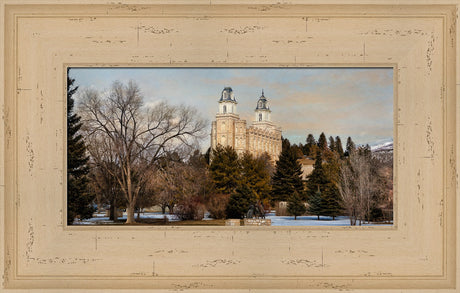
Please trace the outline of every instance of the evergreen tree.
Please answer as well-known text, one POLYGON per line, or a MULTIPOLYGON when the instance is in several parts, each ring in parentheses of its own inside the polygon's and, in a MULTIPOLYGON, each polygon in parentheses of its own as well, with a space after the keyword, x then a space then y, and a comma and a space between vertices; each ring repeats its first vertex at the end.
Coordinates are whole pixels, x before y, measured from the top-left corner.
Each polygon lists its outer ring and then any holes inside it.
POLYGON ((89 169, 87 165, 89 159, 86 153, 86 147, 82 137, 79 133, 82 123, 80 122, 81 118, 77 114, 73 113, 74 103, 72 96, 77 91, 78 87, 74 85, 74 80, 67 75, 67 160, 67 224, 71 225, 77 216, 81 219, 91 218, 95 208, 91 205, 94 199, 94 195, 90 194, 87 174, 89 173, 89 169))
POLYGON ((356 147, 354 143, 351 138, 352 137, 348 137, 346 145, 346 151, 345 155, 348 156, 350 156, 356 149, 356 147))
POLYGON ((226 212, 227 218, 239 218, 239 219, 243 218, 248 211, 250 207, 250 205, 256 203, 257 198, 253 190, 251 190, 246 184, 241 184, 236 188, 235 192, 231 195, 228 203, 226 208, 226 212))
POLYGON ((312 173, 308 176, 307 185, 307 193, 308 201, 310 197, 314 196, 317 191, 319 191, 322 193, 326 184, 330 182, 329 181, 324 171, 323 167, 323 163, 322 154, 318 153, 315 160, 314 167, 312 173))
POLYGON ((251 153, 245 152, 240 159, 241 173, 241 182, 247 186, 254 191, 256 195, 258 200, 269 199, 270 195, 270 176, 268 168, 266 163, 267 157, 263 156, 255 158, 251 153))
POLYGON ((305 146, 301 143, 299 141, 298 145, 299 151, 300 149, 301 156, 302 158, 305 154, 304 153, 305 146))
POLYGON ((339 191, 337 187, 334 183, 330 182, 330 183, 326 184, 325 189, 322 195, 322 199, 321 206, 322 210, 321 213, 322 215, 332 217, 334 221, 336 216, 338 216, 342 211, 342 202, 339 191))
POLYGON ((319 137, 318 142, 318 144, 317 144, 320 151, 320 152, 324 152, 328 148, 326 136, 325 136, 324 132, 322 132, 319 137))
POLYGON ((323 162, 322 167, 327 178, 327 179, 335 184, 337 184, 339 179, 340 167, 340 157, 338 153, 334 151, 326 150, 322 155, 323 162))
POLYGON ((318 220, 320 219, 320 215, 322 214, 323 207, 322 209, 322 196, 320 191, 319 188, 309 197, 308 204, 309 202, 309 205, 308 212, 313 215, 316 215, 318 220))
POLYGON ((302 197, 297 191, 293 191, 295 192, 289 197, 287 205, 287 210, 289 214, 294 215, 296 221, 297 216, 303 215, 306 211, 306 208, 302 199, 302 197))
POLYGON ((306 141, 306 146, 311 145, 309 146, 313 145, 316 145, 316 141, 313 135, 314 134, 308 134, 306 141))
POLYGON ((329 138, 329 149, 334 152, 335 151, 337 150, 334 139, 331 135, 329 138))
POLYGON ((332 169, 332 166, 327 163, 323 166, 323 157, 318 152, 312 173, 308 176, 307 187, 308 202, 310 207, 309 212, 318 216, 318 220, 320 215, 331 216, 334 218, 339 214, 341 210, 340 195, 335 183, 328 176, 332 169))
POLYGON ((366 146, 360 146, 358 149, 358 154, 364 156, 369 160, 371 160, 371 149, 369 145, 369 144, 364 145, 366 146))
POLYGON ((345 157, 344 156, 344 153, 342 144, 341 140, 339 136, 336 136, 335 143, 336 151, 340 157, 341 158, 345 157))
POLYGON ((313 135, 314 134, 308 134, 306 141, 306 143, 303 148, 303 152, 305 156, 311 157, 315 156, 317 145, 316 141, 313 135))
POLYGON ((272 179, 272 200, 277 201, 286 201, 296 190, 300 195, 304 194, 302 178, 302 171, 300 162, 299 162, 296 154, 292 150, 289 141, 284 138, 282 151, 277 162, 276 163, 275 172, 272 179))
POLYGON ((241 178, 240 173, 240 166, 237 153, 231 146, 221 147, 223 146, 218 145, 212 153, 212 160, 210 166, 210 174, 213 182, 218 193, 227 194, 233 193, 240 182, 241 178))
POLYGON ((293 152, 296 156, 299 159, 303 157, 303 151, 301 147, 295 144, 291 146, 291 148, 293 152))

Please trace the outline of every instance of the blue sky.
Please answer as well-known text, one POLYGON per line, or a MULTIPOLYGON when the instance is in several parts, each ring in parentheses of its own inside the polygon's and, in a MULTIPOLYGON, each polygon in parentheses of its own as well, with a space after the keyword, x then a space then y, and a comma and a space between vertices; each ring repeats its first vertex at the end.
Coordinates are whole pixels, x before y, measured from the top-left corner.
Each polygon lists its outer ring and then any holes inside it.
MULTIPOLYGON (((257 101, 263 89, 272 109, 272 120, 282 128, 283 136, 288 138, 293 143, 305 143, 306 136, 311 133, 317 138, 322 131, 328 136, 340 136, 344 144, 348 135, 358 144, 375 144, 393 139, 393 70, 389 68, 72 68, 69 73, 79 87, 75 97, 78 104, 78 97, 84 88, 94 88, 101 91, 109 90, 112 83, 116 80, 126 83, 130 80, 136 81, 142 92, 146 105, 153 104, 160 100, 166 100, 171 104, 185 104, 195 106, 204 118, 213 121, 218 109, 218 102, 222 89, 228 86, 232 87, 238 103, 238 112, 241 118, 248 120, 248 125, 252 122, 257 101)), ((208 148, 209 139, 202 142, 202 148, 208 148)), ((209 123, 209 134, 211 128, 209 123)))

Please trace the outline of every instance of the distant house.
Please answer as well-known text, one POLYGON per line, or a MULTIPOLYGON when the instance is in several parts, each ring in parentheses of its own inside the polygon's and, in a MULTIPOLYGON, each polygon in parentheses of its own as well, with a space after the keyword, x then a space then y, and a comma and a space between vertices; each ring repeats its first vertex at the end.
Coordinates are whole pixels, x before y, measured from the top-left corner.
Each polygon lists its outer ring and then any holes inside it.
POLYGON ((307 179, 307 176, 311 174, 314 168, 314 166, 315 160, 305 157, 304 158, 297 160, 301 163, 302 167, 302 179, 305 180, 307 179))

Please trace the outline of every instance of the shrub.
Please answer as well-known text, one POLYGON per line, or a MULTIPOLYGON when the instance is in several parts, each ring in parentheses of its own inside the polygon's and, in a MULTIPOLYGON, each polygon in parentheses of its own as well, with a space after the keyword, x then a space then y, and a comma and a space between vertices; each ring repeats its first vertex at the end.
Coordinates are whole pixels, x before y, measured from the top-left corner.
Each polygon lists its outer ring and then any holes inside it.
POLYGON ((214 219, 225 219, 226 217, 226 209, 230 196, 229 194, 217 194, 215 195, 210 197, 210 198, 207 203, 206 207, 209 213, 210 213, 210 217, 214 219))
POLYGON ((254 204, 257 200, 257 198, 253 191, 246 185, 240 185, 236 190, 230 197, 227 206, 226 210, 226 214, 227 218, 233 218, 237 219, 238 218, 242 219, 248 211, 251 204, 254 204))
POLYGON ((385 219, 384 214, 382 209, 378 207, 373 207, 370 212, 370 215, 369 215, 365 217, 367 221, 371 221, 376 222, 382 221, 385 219))
POLYGON ((178 203, 174 210, 174 214, 182 221, 187 220, 202 220, 204 217, 205 208, 204 205, 198 200, 193 198, 189 200, 180 201, 182 202, 178 203))

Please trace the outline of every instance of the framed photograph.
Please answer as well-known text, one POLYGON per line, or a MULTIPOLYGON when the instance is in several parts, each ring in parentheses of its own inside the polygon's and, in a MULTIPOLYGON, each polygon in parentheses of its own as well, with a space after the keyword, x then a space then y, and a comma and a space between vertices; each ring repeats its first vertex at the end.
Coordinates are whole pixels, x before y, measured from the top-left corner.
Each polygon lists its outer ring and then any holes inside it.
MULTIPOLYGON (((0 265, 3 291, 59 289, 63 291, 97 289, 106 292, 122 289, 217 291, 228 289, 289 292, 296 290, 331 292, 338 290, 394 290, 400 292, 427 289, 438 292, 455 292, 458 288, 458 209, 458 134, 459 90, 458 1, 435 1, 421 5, 385 5, 378 1, 321 4, 312 0, 292 3, 229 1, 221 3, 197 1, 116 2, 66 1, 41 0, 33 4, 5 0, 1 2, 3 55, 0 72, 2 120, 0 131, 0 192, 4 199, 0 203, 0 265), (142 77, 145 97, 169 87, 166 102, 174 103, 173 93, 187 93, 187 89, 205 86, 185 79, 178 87, 179 70, 190 71, 196 68, 229 72, 238 68, 241 84, 259 85, 244 72, 255 68, 268 76, 275 70, 337 70, 337 74, 319 80, 335 99, 324 112, 341 121, 354 120, 361 129, 354 137, 370 133, 375 141, 382 137, 371 126, 391 111, 388 121, 393 144, 391 201, 392 216, 390 225, 286 225, 254 226, 194 225, 71 225, 77 217, 69 214, 68 187, 82 186, 68 180, 68 77, 77 81, 76 86, 87 89, 88 102, 92 90, 103 96, 110 91, 104 86, 94 88, 104 77, 103 70, 157 70, 142 77), (351 87, 365 87, 370 79, 379 84, 371 70, 384 70, 391 90, 389 103, 371 103, 379 92, 369 86, 366 97, 353 114, 339 104, 352 105, 354 98, 336 83, 352 70, 362 71, 351 87), (366 121, 349 117, 353 116, 368 117, 366 121), (161 69, 173 71, 169 77, 161 69)), ((277 104, 284 109, 283 117, 298 115, 301 126, 307 123, 305 109, 314 99, 294 97, 295 90, 283 84, 284 78, 274 76, 271 84, 255 93, 253 108, 244 116, 245 102, 241 101, 235 113, 236 102, 248 88, 227 84, 217 85, 216 99, 195 104, 200 111, 215 106, 215 113, 206 129, 210 146, 228 143, 228 133, 221 122, 232 121, 249 136, 231 135, 236 149, 278 153, 278 124, 274 124, 277 104), (265 137, 274 143, 252 143, 262 126, 265 137), (289 107, 294 99, 299 107, 289 107), (275 103, 268 107, 267 100, 275 103)), ((314 125, 335 137, 339 132, 328 131, 327 118, 314 125)), ((221 83, 233 81, 224 73, 208 73, 207 77, 222 77, 221 83)), ((294 127, 285 126, 284 136, 294 131, 294 127)), ((131 216, 136 206, 125 205, 131 216)), ((169 144, 160 146, 162 150, 173 149, 169 144)), ((197 119, 198 113, 194 112, 189 119, 197 119)), ((309 131, 306 125, 303 142, 309 131)))
POLYGON ((68 177, 67 192, 67 225, 117 225, 121 224, 219 226, 232 224, 275 226, 344 226, 369 225, 390 226, 393 221, 393 72, 393 67, 338 68, 284 67, 186 67, 114 68, 68 67, 67 147, 68 177))

